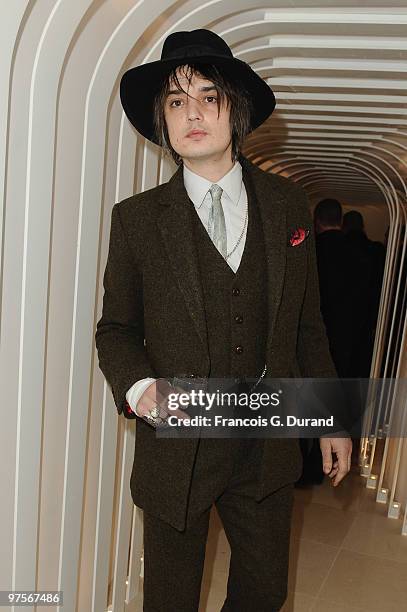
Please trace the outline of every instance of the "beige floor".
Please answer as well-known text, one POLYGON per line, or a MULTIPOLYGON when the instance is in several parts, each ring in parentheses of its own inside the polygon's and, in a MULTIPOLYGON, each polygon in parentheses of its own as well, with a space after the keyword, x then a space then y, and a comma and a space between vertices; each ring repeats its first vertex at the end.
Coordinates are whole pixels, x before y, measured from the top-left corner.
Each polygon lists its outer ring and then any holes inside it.
MULTIPOLYGON (((337 488, 333 488, 328 477, 323 484, 306 489, 296 489, 291 538, 289 596, 281 612, 407 612, 407 537, 401 535, 401 520, 387 519, 386 506, 374 502, 375 491, 367 489, 356 465, 337 488)), ((230 549, 217 513, 213 507, 201 595, 200 612, 219 612, 225 598, 230 549)))

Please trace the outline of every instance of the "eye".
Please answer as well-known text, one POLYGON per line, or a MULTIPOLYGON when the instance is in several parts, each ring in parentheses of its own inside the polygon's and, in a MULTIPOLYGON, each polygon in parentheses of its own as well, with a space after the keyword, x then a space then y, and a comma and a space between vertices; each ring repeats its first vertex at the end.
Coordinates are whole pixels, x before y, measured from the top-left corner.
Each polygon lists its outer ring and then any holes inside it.
MULTIPOLYGON (((184 100, 178 99, 173 99, 169 104, 170 108, 171 107, 179 108, 182 104, 184 100)), ((216 104, 217 100, 217 96, 209 95, 204 97, 204 100, 208 100, 210 104, 216 104)))

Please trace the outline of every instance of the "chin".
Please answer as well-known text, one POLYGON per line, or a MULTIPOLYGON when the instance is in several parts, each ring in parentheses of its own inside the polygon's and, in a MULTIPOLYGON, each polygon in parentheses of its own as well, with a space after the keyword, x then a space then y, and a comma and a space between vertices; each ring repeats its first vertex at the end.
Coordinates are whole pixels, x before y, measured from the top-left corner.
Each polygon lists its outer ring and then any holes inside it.
POLYGON ((181 154, 181 157, 193 159, 205 158, 214 153, 210 152, 212 151, 202 150, 187 150, 189 151, 185 151, 181 154))
POLYGON ((187 156, 194 157, 194 158, 223 155, 224 149, 216 149, 206 146, 194 146, 196 147, 191 147, 184 151, 186 157, 187 156))

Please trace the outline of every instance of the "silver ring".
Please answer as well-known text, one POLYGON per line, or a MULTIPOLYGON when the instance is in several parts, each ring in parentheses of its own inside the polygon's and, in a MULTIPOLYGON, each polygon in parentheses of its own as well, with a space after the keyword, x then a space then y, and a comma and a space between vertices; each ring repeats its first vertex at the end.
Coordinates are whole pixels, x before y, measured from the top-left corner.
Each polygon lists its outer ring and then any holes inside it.
POLYGON ((155 419, 160 416, 160 410, 158 405, 156 405, 149 411, 149 415, 151 415, 151 418, 155 419))
POLYGON ((168 425, 166 419, 160 416, 160 407, 158 404, 151 409, 150 409, 148 413, 144 415, 145 418, 156 425, 164 426, 168 425))

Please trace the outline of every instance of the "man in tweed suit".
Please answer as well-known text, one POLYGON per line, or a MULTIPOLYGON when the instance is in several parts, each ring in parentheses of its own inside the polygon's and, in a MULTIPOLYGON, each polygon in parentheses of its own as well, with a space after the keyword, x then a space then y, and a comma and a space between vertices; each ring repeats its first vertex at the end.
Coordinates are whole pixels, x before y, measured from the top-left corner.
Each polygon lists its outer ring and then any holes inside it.
MULTIPOLYGON (((290 524, 294 483, 301 474, 302 456, 296 439, 183 438, 175 439, 156 436, 156 426, 168 417, 167 398, 172 377, 256 379, 265 374, 275 377, 336 377, 319 309, 319 298, 312 224, 305 194, 293 181, 261 171, 239 152, 244 137, 268 117, 276 105, 272 91, 245 63, 235 59, 225 41, 209 30, 173 33, 165 40, 161 60, 126 71, 121 82, 121 100, 128 119, 143 136, 170 151, 179 168, 169 182, 115 204, 112 211, 109 251, 104 278, 103 310, 96 332, 99 365, 112 390, 118 413, 136 420, 136 446, 130 486, 134 503, 144 510, 144 611, 149 612, 197 612, 198 608, 210 509, 215 502, 231 548, 227 595, 222 612, 272 612, 280 609, 286 599, 290 524), (294 247, 288 240, 293 228, 309 229, 309 237, 294 247)), ((350 468, 351 443, 349 438, 320 438, 325 471, 337 485, 350 468)))

